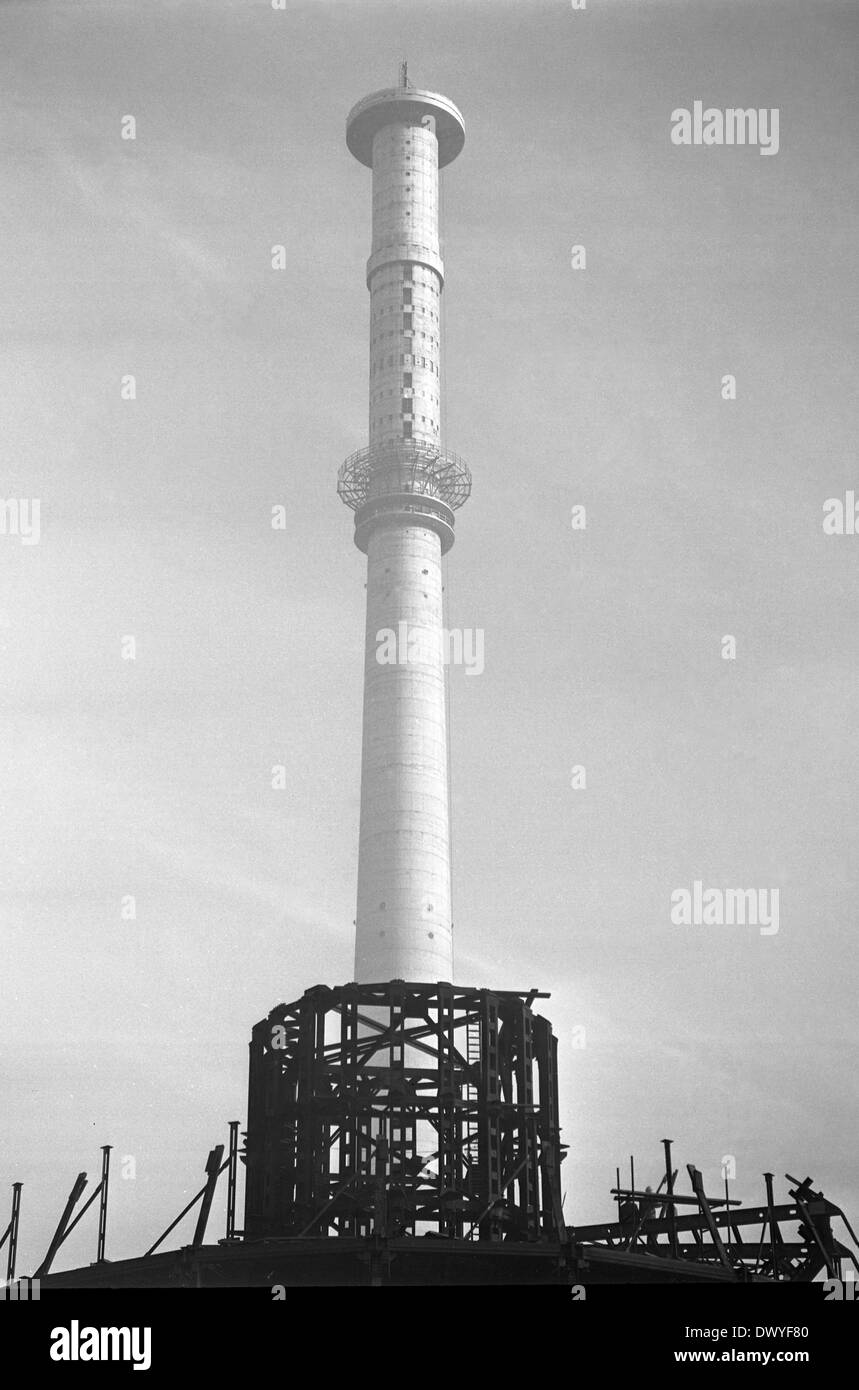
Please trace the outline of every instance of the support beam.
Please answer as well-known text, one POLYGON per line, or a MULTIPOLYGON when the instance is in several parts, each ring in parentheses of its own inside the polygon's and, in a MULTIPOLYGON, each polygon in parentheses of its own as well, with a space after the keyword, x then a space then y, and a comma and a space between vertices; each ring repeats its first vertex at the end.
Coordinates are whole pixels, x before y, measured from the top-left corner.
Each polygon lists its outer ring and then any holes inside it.
POLYGON ((100 1200, 97 1251, 97 1262, 103 1262, 105 1258, 105 1247, 107 1212, 110 1159, 111 1145, 103 1145, 102 1150, 103 1157, 101 1181, 99 1185, 100 1200))
POLYGON ((731 1263, 722 1240, 707 1198, 704 1192, 702 1173, 692 1164, 686 1164, 694 1192, 721 1263, 727 1269, 732 1268, 731 1263))
POLYGON ((73 1185, 45 1257, 35 1272, 34 1278, 41 1278, 49 1272, 56 1254, 67 1235, 77 1222, 69 1226, 70 1217, 87 1183, 87 1176, 85 1172, 81 1172, 77 1176, 73 1185))
POLYGON ((668 1216, 668 1226, 672 1257, 677 1258, 679 1253, 674 1204, 670 1200, 673 1194, 674 1172, 671 1163, 671 1149, 672 1139, 662 1139, 665 1153, 666 1194, 669 1199, 668 1216))
MULTIPOLYGON (((152 1255, 184 1217, 206 1194, 210 1186, 213 1194, 217 1177, 228 1164, 229 1160, 224 1161, 213 1176, 210 1170, 211 1165, 216 1154, 220 1157, 223 1153, 223 1144, 210 1151, 206 1165, 207 1179, 206 1183, 170 1224, 158 1239, 145 1253, 144 1259, 152 1255)), ((211 1207, 211 1196, 208 1203, 211 1207)), ((208 1208, 205 1216, 208 1216, 208 1208)))
POLYGON ((200 1247, 204 1242, 205 1234, 218 1177, 223 1168, 226 1164, 222 1163, 224 1149, 224 1145, 218 1145, 209 1154, 206 1165, 207 1181, 203 1190, 200 1210, 192 1243, 193 1247, 200 1247))
POLYGON ((0 1251, 8 1238, 9 1246, 7 1261, 7 1272, 6 1277, 7 1283, 11 1283, 15 1275, 20 1206, 22 1182, 12 1183, 12 1200, 11 1219, 0 1241, 0 1251))
POLYGON ((226 1224, 226 1238, 230 1240, 235 1238, 235 1217, 238 1155, 238 1139, 239 1121, 229 1122, 228 1179, 228 1186, 226 1224))

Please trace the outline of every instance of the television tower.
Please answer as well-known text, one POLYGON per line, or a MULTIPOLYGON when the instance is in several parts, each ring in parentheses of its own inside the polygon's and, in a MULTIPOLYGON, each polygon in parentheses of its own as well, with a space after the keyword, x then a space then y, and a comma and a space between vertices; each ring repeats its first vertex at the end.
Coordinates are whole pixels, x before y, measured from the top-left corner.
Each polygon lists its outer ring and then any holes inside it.
MULTIPOLYGON (((694 1196, 676 1195, 670 1139, 663 1140, 665 1173, 655 1191, 637 1185, 632 1157, 628 1187, 616 1175, 617 1221, 568 1228, 563 1207, 557 1042, 549 1021, 532 1008, 542 991, 464 987, 453 984, 441 558, 453 543, 454 512, 470 495, 470 474, 440 441, 439 306, 444 277, 438 242, 438 170, 455 157, 464 141, 463 119, 446 97, 410 88, 404 64, 398 87, 365 97, 350 113, 346 138, 352 154, 373 170, 373 244, 366 277, 371 297, 369 444, 340 467, 338 491, 355 512, 355 541, 367 557, 367 627, 356 978, 341 986, 313 985, 299 999, 277 1005, 252 1030, 249 1058, 244 1229, 235 1229, 239 1121, 230 1122, 229 1157, 220 1144, 208 1154, 205 1186, 140 1259, 105 1261, 102 1218, 95 1265, 51 1275, 50 1262, 89 1204, 71 1219, 87 1175, 79 1174, 37 1278, 54 1287, 295 1286, 568 1285, 582 1298, 585 1283, 808 1282, 823 1271, 837 1281, 850 1251, 833 1235, 832 1220, 844 1214, 805 1180, 792 1179, 791 1205, 775 1206, 770 1172, 765 1205, 744 1209, 727 1195, 707 1196, 699 1169, 687 1163, 694 1196), (226 1238, 203 1245, 216 1183, 227 1170, 226 1238), (192 1245, 155 1253, 195 1203, 201 1203, 192 1245), (744 1243, 740 1228, 764 1222, 764 1235, 744 1243), (778 1222, 799 1223, 799 1240, 782 1238, 778 1222), (404 651, 381 661, 387 632, 404 651)), ((21 1194, 14 1183, 10 1226, 7 1280, 13 1278, 21 1194)), ((107 1157, 104 1145, 102 1217, 106 1214, 107 1157)))
POLYGON ((470 495, 471 476, 462 459, 441 446, 440 314, 445 269, 440 255, 438 205, 439 170, 454 160, 464 144, 464 122, 456 106, 445 96, 411 87, 404 62, 398 86, 368 95, 349 112, 346 138, 349 151, 372 171, 372 243, 366 278, 370 296, 369 445, 346 459, 338 474, 338 494, 355 512, 355 544, 368 556, 355 979, 360 982, 453 980, 453 961, 442 557, 454 543, 454 512, 470 495))

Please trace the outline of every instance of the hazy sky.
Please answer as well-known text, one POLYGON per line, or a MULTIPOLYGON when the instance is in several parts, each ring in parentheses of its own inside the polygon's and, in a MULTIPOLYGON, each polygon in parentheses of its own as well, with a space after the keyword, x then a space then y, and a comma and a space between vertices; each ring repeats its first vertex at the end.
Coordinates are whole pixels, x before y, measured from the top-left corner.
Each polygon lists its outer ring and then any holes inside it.
MULTIPOLYGON (((445 175, 446 442, 470 461, 475 485, 447 563, 448 626, 485 630, 485 673, 451 669, 457 982, 552 991, 542 1006, 559 1034, 567 1220, 609 1218, 615 1165, 634 1152, 640 1180, 658 1181, 663 1135, 674 1138, 684 1191, 689 1160, 717 1190, 722 1155, 736 1156, 735 1195, 759 1201, 762 1170, 806 1176, 859 1219, 856 1143, 857 537, 823 535, 823 502, 858 487, 855 326, 857 294, 856 3, 823 0, 587 0, 388 3, 150 0, 7 2, 0 9, 3 497, 41 499, 40 543, 0 534, 2 914, 0 1229, 12 1180, 24 1180, 19 1270, 38 1263, 77 1171, 97 1179, 100 1144, 116 1145, 107 1255, 142 1252, 200 1185, 206 1153, 246 1111, 247 1042, 254 1021, 315 983, 350 979, 357 858, 364 574, 334 482, 341 458, 366 443, 370 175, 345 150, 345 114, 364 93, 393 84, 402 55, 416 84, 449 94, 466 115, 466 150, 445 175), (704 104, 780 109, 780 152, 671 144, 670 112, 704 104), (780 929, 671 925, 671 892, 693 885, 780 889, 780 929), (587 531, 571 530, 572 505, 587 506, 587 531), (571 270, 571 245, 586 246, 587 270, 571 270), (272 245, 287 247, 287 270, 271 269, 272 245), (271 789, 274 764, 287 766, 287 790, 271 789), (571 789, 572 765, 586 766, 587 789, 571 789), (125 374, 136 376, 137 400, 120 399, 125 374), (137 140, 120 139, 123 116, 135 116, 137 140), (736 661, 720 656, 725 633, 737 638, 736 661), (737 400, 721 399, 726 373, 736 375, 737 400), (136 897, 136 921, 121 918, 123 896, 136 897), (276 504, 287 508, 286 530, 269 525, 276 504), (119 1177, 124 1155, 136 1158, 136 1179, 119 1177)), ((93 1212, 65 1247, 59 1266, 95 1258, 93 1212)))

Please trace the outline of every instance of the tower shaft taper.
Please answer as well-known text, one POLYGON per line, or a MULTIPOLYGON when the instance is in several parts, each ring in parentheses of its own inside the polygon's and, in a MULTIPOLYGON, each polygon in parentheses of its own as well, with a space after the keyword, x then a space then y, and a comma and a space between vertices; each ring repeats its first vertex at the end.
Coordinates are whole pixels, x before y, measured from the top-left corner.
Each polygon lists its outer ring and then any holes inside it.
POLYGON ((351 111, 346 131, 349 148, 373 173, 373 235, 367 274, 370 304, 369 446, 345 462, 339 474, 339 493, 355 511, 355 541, 367 555, 367 609, 355 978, 360 981, 453 979, 444 628, 441 558, 453 542, 453 511, 469 496, 470 476, 461 459, 441 448, 440 373, 440 304, 444 278, 438 238, 438 170, 458 153, 464 137, 462 118, 447 98, 402 86, 366 98, 351 111))

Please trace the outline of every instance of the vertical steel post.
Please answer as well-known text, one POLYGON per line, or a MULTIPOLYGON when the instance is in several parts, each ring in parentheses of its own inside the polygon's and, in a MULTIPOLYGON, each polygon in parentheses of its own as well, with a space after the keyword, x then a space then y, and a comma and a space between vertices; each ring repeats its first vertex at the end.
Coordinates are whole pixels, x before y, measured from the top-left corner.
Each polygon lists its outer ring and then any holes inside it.
POLYGON ((193 1247, 201 1246, 204 1241, 206 1228, 223 1157, 224 1145, 218 1145, 210 1151, 206 1165, 207 1181, 202 1194, 201 1206, 192 1242, 193 1247))
POLYGON ((8 1230, 9 1242, 9 1249, 7 1259, 7 1269, 6 1280, 11 1283, 15 1275, 18 1231, 22 1182, 16 1182, 12 1184, 13 1191, 11 1217, 8 1230))
POLYGON ((673 1141, 669 1139, 662 1139, 665 1152, 666 1174, 666 1192, 669 1198, 668 1206, 668 1222, 670 1243, 673 1258, 677 1258, 679 1254, 679 1249, 676 1225, 676 1214, 674 1201, 670 1200, 673 1195, 674 1185, 674 1177, 671 1158, 671 1145, 673 1141))
POLYGON ((102 1148, 103 1161, 102 1166, 102 1174, 100 1188, 99 1218, 97 1248, 97 1263, 103 1262, 105 1258, 105 1249, 109 1172, 110 1161, 109 1157, 112 1146, 105 1144, 102 1148))
POLYGON ((387 1173, 388 1141, 384 1134, 380 1134, 375 1143, 375 1162, 374 1166, 375 1186, 374 1215, 374 1235, 383 1241, 388 1236, 387 1206, 387 1173))
POLYGON ((774 1174, 766 1171, 763 1175, 766 1186, 769 1230, 770 1236, 770 1248, 773 1279, 777 1281, 780 1277, 777 1246, 778 1238, 778 1230, 775 1219, 774 1210, 773 1179, 774 1174))
POLYGON ((226 1222, 226 1239, 233 1239, 235 1235, 235 1220, 239 1121, 229 1122, 229 1151, 228 1184, 226 1222))

